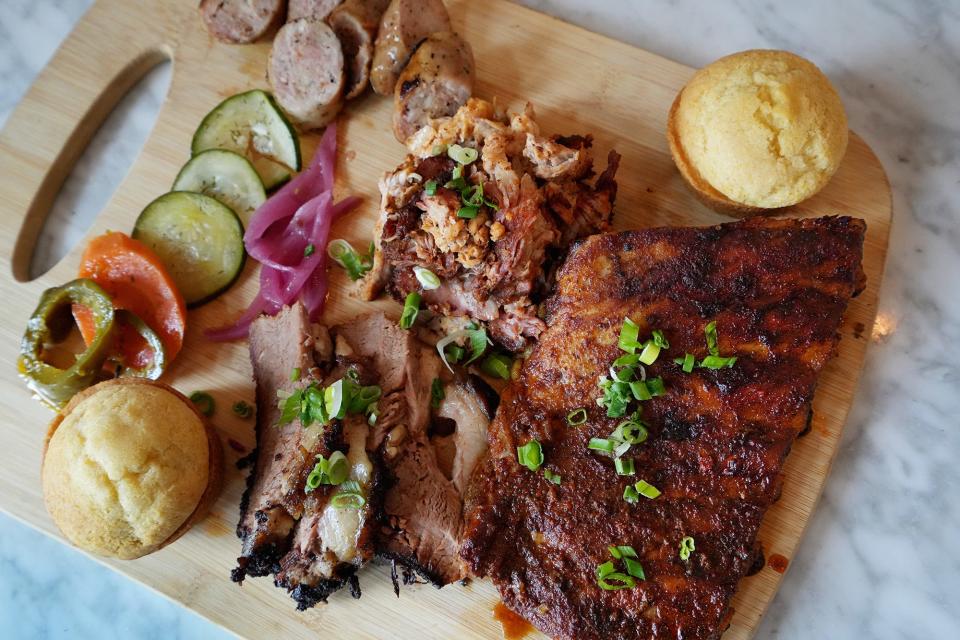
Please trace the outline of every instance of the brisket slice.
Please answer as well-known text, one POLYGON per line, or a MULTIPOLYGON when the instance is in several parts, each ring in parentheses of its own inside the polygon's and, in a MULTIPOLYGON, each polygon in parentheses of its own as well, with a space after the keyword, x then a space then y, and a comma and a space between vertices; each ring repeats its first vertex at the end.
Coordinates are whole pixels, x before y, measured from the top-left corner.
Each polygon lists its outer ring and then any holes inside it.
POLYGON ((436 451, 429 438, 431 387, 434 379, 440 377, 442 364, 434 349, 420 343, 410 331, 404 331, 395 323, 380 315, 373 315, 338 328, 339 333, 356 346, 358 355, 369 360, 378 374, 383 393, 379 415, 372 434, 371 448, 376 450, 385 478, 385 489, 376 543, 378 556, 393 560, 439 586, 461 579, 466 573, 457 552, 462 521, 462 498, 455 485, 440 469, 436 451))
POLYGON ((849 300, 865 287, 861 263, 865 223, 845 216, 798 220, 755 219, 707 228, 659 228, 593 236, 575 247, 559 273, 557 293, 547 302, 547 328, 515 382, 506 389, 490 433, 490 453, 471 483, 461 555, 475 574, 492 578, 506 604, 552 637, 583 640, 617 638, 717 639, 733 615, 729 604, 740 579, 750 571, 758 552, 757 532, 765 512, 780 495, 783 464, 792 443, 807 423, 818 374, 836 352, 843 315, 849 300), (607 437, 621 419, 610 419, 596 403, 598 380, 619 355, 618 334, 626 316, 639 323, 641 340, 660 328, 670 343, 646 375, 663 377, 667 394, 642 403, 642 418, 649 426, 649 439, 624 455, 635 460, 636 476, 618 476, 611 459, 587 450, 590 437, 607 437), (647 573, 633 588, 606 592, 597 585, 595 568, 610 559, 607 545, 631 545, 647 573), (689 352, 700 361, 707 353, 703 326, 716 320, 721 354, 739 358, 731 369, 682 371, 672 360, 689 352), (518 464, 515 448, 535 438, 543 444, 544 467, 562 476, 557 486, 518 464), (624 487, 643 478, 663 493, 632 505, 623 500, 624 487), (565 415, 583 406, 589 410, 588 423, 575 429, 567 425, 565 415), (696 549, 685 562, 677 551, 684 536, 694 537, 696 549))
POLYGON ((356 371, 362 384, 376 384, 368 363, 353 356, 351 346, 337 334, 335 357, 327 328, 309 324, 304 308, 299 303, 272 317, 260 317, 250 328, 250 355, 257 387, 257 447, 254 466, 241 506, 241 517, 237 532, 244 545, 232 578, 240 583, 246 576, 274 575, 277 586, 287 589, 301 610, 314 605, 349 583, 354 596, 360 595, 355 573, 373 554, 373 524, 379 508, 379 476, 367 448, 370 430, 364 416, 350 416, 326 426, 314 425, 304 428, 298 419, 278 428, 280 414, 278 392, 288 394, 313 382, 328 385, 352 371, 356 371), (328 457, 335 451, 345 452, 351 467, 350 479, 358 482, 367 500, 361 509, 337 509, 329 502, 337 487, 323 486, 307 493, 304 485, 318 455, 328 457))

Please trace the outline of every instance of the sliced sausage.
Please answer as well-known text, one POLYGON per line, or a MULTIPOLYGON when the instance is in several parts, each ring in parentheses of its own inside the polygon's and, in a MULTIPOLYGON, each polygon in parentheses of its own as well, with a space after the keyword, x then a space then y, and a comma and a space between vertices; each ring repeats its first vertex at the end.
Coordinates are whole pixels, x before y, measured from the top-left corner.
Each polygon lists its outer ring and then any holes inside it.
POLYGON ((398 77, 417 45, 432 33, 452 31, 450 19, 442 0, 392 0, 383 15, 375 44, 371 73, 371 83, 375 91, 381 95, 387 96, 393 93, 398 77))
POLYGON ((305 18, 309 18, 317 20, 325 20, 335 8, 343 2, 343 0, 289 0, 287 11, 287 22, 305 18))
POLYGON ((394 98, 394 133, 399 141, 404 142, 433 118, 453 115, 472 95, 475 75, 474 58, 469 44, 458 35, 450 31, 432 34, 418 47, 396 83, 394 98))
POLYGON ((331 28, 325 22, 308 19, 300 19, 286 24, 276 33, 268 63, 268 77, 275 99, 291 119, 303 129, 310 129, 322 127, 335 117, 341 107, 344 82, 344 60, 339 41, 331 28))
POLYGON ((253 42, 279 23, 282 18, 284 5, 283 0, 201 0, 199 9, 208 31, 220 41, 228 43, 246 43, 253 42))
POLYGON ((347 0, 330 14, 327 21, 340 39, 346 65, 345 98, 351 99, 361 94, 368 83, 373 52, 373 44, 382 15, 390 0, 347 0))

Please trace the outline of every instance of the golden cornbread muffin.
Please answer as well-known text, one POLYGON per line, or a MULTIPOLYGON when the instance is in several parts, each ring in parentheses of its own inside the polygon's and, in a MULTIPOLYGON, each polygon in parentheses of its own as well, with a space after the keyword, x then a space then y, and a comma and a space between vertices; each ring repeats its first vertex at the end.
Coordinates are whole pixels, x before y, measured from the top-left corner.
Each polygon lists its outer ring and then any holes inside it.
POLYGON ((825 75, 810 61, 789 52, 772 50, 751 50, 724 57, 698 71, 675 99, 668 120, 668 139, 673 157, 684 179, 707 205, 723 213, 746 216, 798 203, 812 196, 824 187, 839 167, 848 143, 848 125, 841 99, 825 75))
POLYGON ((144 556, 174 541, 207 512, 219 491, 222 474, 222 451, 218 437, 188 399, 165 384, 133 377, 106 381, 77 394, 50 426, 40 472, 46 508, 65 537, 78 547, 101 556, 129 559, 144 556))

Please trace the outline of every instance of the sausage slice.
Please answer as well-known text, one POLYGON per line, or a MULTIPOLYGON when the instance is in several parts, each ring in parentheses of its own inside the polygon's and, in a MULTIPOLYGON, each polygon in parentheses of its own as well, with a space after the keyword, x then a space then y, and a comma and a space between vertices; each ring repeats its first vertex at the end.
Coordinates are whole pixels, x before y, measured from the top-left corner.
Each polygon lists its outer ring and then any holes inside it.
POLYGON ((378 94, 386 96, 393 94, 398 77, 417 45, 432 33, 452 31, 450 19, 442 0, 392 0, 383 15, 375 44, 371 73, 371 84, 378 94))
POLYGON ((381 17, 390 0, 347 0, 329 15, 327 21, 340 40, 346 64, 345 73, 346 77, 344 93, 347 99, 351 99, 361 94, 365 89, 369 79, 371 62, 373 55, 373 45, 381 17))
POLYGON ((335 117, 341 107, 344 83, 344 60, 339 41, 331 28, 325 22, 304 18, 286 24, 276 33, 268 63, 268 79, 278 103, 292 120, 305 130, 322 127, 335 117))
POLYGON ((431 35, 418 47, 396 83, 393 125, 396 138, 403 143, 433 118, 453 115, 472 95, 475 76, 474 58, 469 44, 457 34, 450 32, 442 32, 431 35))
POLYGON ((250 43, 263 35, 282 20, 284 0, 201 0, 199 8, 208 32, 224 43, 250 43))
POLYGON ((316 20, 325 20, 337 6, 341 4, 344 0, 289 0, 287 11, 287 20, 288 22, 304 18, 310 18, 316 20))

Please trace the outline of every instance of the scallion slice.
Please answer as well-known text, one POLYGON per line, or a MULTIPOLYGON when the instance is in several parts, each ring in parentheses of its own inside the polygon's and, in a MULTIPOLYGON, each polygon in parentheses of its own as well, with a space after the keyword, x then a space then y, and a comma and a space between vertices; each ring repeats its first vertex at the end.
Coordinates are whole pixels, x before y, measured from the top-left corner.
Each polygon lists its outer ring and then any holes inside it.
POLYGON ((603 590, 617 590, 636 587, 636 583, 633 577, 616 571, 613 563, 609 561, 598 566, 596 570, 597 583, 603 590))
POLYGON ((471 356, 464 364, 469 364, 481 357, 490 341, 484 329, 471 324, 469 328, 454 332, 437 342, 437 349, 444 364, 452 372, 451 362, 458 363, 464 356, 463 348, 456 344, 458 340, 466 338, 470 344, 471 356))
POLYGON ((635 353, 636 349, 642 345, 638 342, 639 332, 639 326, 629 318, 625 318, 619 336, 618 345, 620 349, 629 353, 635 353))
POLYGON ((640 355, 636 354, 628 353, 618 358, 613 362, 613 366, 618 367, 622 367, 637 364, 640 360, 640 355))
POLYGON ((639 494, 633 485, 627 485, 624 490, 623 498, 627 503, 632 504, 636 504, 639 499, 639 494))
POLYGON ((716 321, 712 321, 706 325, 704 329, 708 351, 712 356, 719 356, 718 339, 716 328, 716 321))
POLYGON ((190 401, 194 404, 199 412, 208 417, 212 416, 215 410, 215 402, 212 396, 208 393, 204 391, 196 391, 189 396, 190 401))
POLYGON ((670 346, 663 333, 661 330, 653 330, 651 333, 652 338, 651 338, 656 345, 663 349, 669 349, 670 346))
POLYGON ((468 165, 476 161, 479 155, 477 150, 469 147, 464 147, 458 144, 452 144, 447 149, 447 154, 450 158, 459 163, 464 165, 468 165))
POLYGON ((431 384, 431 407, 435 409, 439 408, 442 401, 445 397, 445 394, 442 382, 440 378, 434 378, 431 384))
POLYGON ((633 458, 616 458, 614 462, 617 473, 622 476, 630 476, 635 475, 635 464, 633 458))
POLYGON ((332 419, 341 419, 345 416, 347 409, 347 404, 345 396, 344 379, 341 378, 324 389, 324 404, 328 417, 332 419))
POLYGON ((355 281, 363 277, 372 267, 373 255, 362 256, 354 249, 350 243, 342 239, 334 239, 328 243, 327 248, 328 256, 347 271, 348 276, 355 281))
POLYGON ((617 445, 617 442, 609 439, 599 438, 591 438, 588 444, 588 449, 609 453, 613 452, 617 445))
POLYGON ((654 499, 661 495, 661 493, 657 488, 643 480, 640 480, 633 484, 638 494, 650 499, 654 499))
POLYGON ((686 536, 681 539, 679 550, 679 555, 680 559, 685 561, 689 559, 691 552, 695 551, 695 542, 693 537, 686 536))
POLYGON ((457 217, 463 219, 471 219, 475 218, 478 214, 480 208, 473 206, 462 206, 457 212, 457 217))
POLYGON ((682 371, 686 373, 692 373, 695 363, 695 356, 687 352, 683 358, 677 358, 673 360, 675 364, 681 365, 682 371))
POLYGON ((653 340, 647 340, 639 357, 640 362, 646 365, 652 365, 657 359, 662 348, 656 344, 653 340))
POLYGON ((291 371, 290 378, 289 376, 290 381, 298 381, 301 375, 301 371, 299 367, 294 367, 291 371))
POLYGON ((338 492, 331 498, 331 505, 338 509, 360 509, 366 504, 366 500, 361 491, 358 482, 352 481, 343 482, 338 492))
POLYGON ((510 378, 513 361, 509 356, 502 354, 492 354, 483 360, 480 367, 483 372, 491 376, 505 380, 509 380, 510 378))
POLYGON ((652 396, 646 382, 641 381, 630 382, 630 388, 633 395, 638 401, 645 401, 651 399, 652 396))
POLYGON ((517 447, 518 460, 521 465, 525 466, 530 470, 535 472, 539 469, 543 462, 543 456, 541 444, 535 439, 534 439, 521 446, 517 447))
POLYGON ((624 557, 623 562, 628 574, 633 577, 641 580, 645 580, 645 572, 640 562, 634 559, 628 557, 624 557))
POLYGON ((545 468, 543 470, 543 474, 546 480, 556 485, 561 485, 561 476, 558 474, 549 470, 545 468))
POLYGON ((304 250, 304 257, 308 257, 312 255, 315 251, 315 245, 311 243, 306 246, 304 250))
POLYGON ((433 290, 438 288, 441 286, 441 282, 438 276, 428 269, 418 266, 414 266, 413 271, 416 278, 424 290, 433 290))
POLYGON ((424 183, 424 192, 429 196, 433 196, 437 194, 438 184, 436 180, 429 180, 424 183))
POLYGON ((630 449, 631 444, 627 442, 621 442, 616 445, 612 453, 614 457, 619 459, 623 455, 630 449))
POLYGON ((416 292, 411 292, 406 297, 399 324, 402 329, 410 329, 415 322, 418 314, 421 300, 420 294, 416 292))
POLYGON ((588 414, 586 408, 579 408, 567 414, 566 419, 567 423, 572 426, 579 426, 585 424, 588 419, 588 414))
POLYGON ((708 355, 699 364, 700 367, 714 370, 718 370, 724 368, 731 368, 737 360, 736 356, 729 357, 725 357, 714 355, 708 355))
POLYGON ((648 390, 653 397, 661 396, 666 394, 665 386, 662 377, 659 377, 648 379, 645 383, 648 390))
POLYGON ((647 440, 648 436, 648 431, 645 425, 637 419, 625 420, 619 424, 611 435, 611 439, 616 439, 631 444, 640 444, 647 440))

